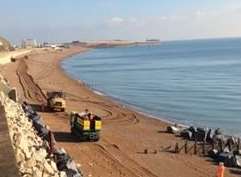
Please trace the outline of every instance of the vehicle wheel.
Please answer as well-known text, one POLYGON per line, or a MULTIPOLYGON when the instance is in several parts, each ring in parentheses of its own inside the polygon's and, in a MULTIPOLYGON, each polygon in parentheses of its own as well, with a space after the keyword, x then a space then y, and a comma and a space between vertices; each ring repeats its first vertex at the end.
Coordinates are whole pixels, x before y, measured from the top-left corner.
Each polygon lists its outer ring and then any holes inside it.
POLYGON ((72 136, 76 136, 74 132, 74 130, 75 129, 71 128, 71 134, 72 136))
POLYGON ((94 140, 95 142, 99 141, 100 138, 98 137, 94 140))

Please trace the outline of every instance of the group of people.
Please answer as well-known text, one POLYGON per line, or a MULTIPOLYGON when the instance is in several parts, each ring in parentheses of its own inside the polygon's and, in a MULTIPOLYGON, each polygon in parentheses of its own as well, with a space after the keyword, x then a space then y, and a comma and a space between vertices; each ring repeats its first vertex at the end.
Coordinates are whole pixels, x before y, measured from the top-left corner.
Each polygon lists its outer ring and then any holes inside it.
POLYGON ((82 112, 78 114, 80 115, 79 116, 89 120, 92 121, 90 120, 94 120, 95 116, 95 115, 88 111, 90 110, 86 109, 82 112))

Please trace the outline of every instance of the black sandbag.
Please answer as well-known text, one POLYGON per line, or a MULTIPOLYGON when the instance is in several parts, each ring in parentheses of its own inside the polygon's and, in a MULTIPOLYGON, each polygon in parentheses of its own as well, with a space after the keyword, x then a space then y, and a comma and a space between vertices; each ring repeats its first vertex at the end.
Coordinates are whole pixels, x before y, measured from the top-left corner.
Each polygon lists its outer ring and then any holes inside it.
POLYGON ((208 156, 214 159, 216 159, 218 156, 218 150, 217 149, 213 149, 209 151, 208 152, 208 156))
POLYGON ((41 131, 38 131, 38 135, 44 140, 48 140, 48 138, 49 130, 45 127, 44 127, 39 130, 41 131))
POLYGON ((82 176, 79 172, 74 161, 71 159, 69 159, 66 165, 67 169, 65 171, 67 175, 67 177, 81 177, 82 176))
POLYGON ((202 141, 206 140, 207 131, 203 128, 197 128, 196 132, 194 136, 195 136, 194 139, 195 137, 197 141, 202 141))
POLYGON ((70 160, 70 156, 63 151, 64 150, 59 149, 55 152, 54 153, 55 160, 58 170, 62 171, 66 169, 67 169, 67 165, 66 167, 68 161, 70 160))
POLYGON ((191 140, 193 135, 191 131, 187 129, 183 130, 180 134, 180 136, 186 139, 191 140))
POLYGON ((213 129, 209 129, 207 134, 206 141, 210 143, 214 142, 213 141, 214 134, 214 130, 213 129))
POLYGON ((23 104, 22 107, 25 113, 32 114, 36 113, 37 112, 33 110, 32 106, 31 106, 27 104, 23 104))
POLYGON ((217 157, 216 161, 217 160, 219 162, 223 162, 225 166, 229 167, 233 167, 235 166, 235 162, 233 153, 220 153, 217 157))
POLYGON ((33 124, 34 128, 38 131, 36 132, 40 132, 43 127, 44 129, 45 125, 41 119, 38 120, 34 121, 33 120, 33 124))
POLYGON ((193 133, 191 134, 195 134, 197 132, 197 128, 192 126, 187 129, 193 133))
POLYGON ((33 122, 36 121, 40 120, 42 118, 37 114, 35 115, 31 115, 30 118, 33 122))

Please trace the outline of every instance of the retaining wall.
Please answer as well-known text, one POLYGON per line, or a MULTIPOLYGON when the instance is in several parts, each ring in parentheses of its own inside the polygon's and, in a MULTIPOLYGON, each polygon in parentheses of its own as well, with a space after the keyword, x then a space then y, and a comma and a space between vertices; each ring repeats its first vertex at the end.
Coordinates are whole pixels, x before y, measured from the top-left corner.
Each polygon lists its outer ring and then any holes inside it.
POLYGON ((0 103, 0 153, 0 176, 5 177, 19 177, 17 165, 16 167, 16 161, 14 152, 10 138, 9 133, 7 121, 5 116, 5 112, 3 107, 0 103))

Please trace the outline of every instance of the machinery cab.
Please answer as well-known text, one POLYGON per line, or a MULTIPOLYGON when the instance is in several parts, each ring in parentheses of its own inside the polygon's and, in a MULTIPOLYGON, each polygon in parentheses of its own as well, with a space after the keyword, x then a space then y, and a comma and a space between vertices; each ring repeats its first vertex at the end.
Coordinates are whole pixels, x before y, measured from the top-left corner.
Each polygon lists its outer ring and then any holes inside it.
POLYGON ((65 97, 63 92, 53 91, 55 92, 47 92, 47 105, 49 109, 54 111, 55 110, 65 111, 66 105, 65 97))
POLYGON ((91 114, 86 115, 82 115, 78 113, 72 112, 70 116, 70 119, 71 133, 77 136, 81 139, 84 140, 97 141, 99 140, 102 123, 101 118, 95 115, 91 114))

